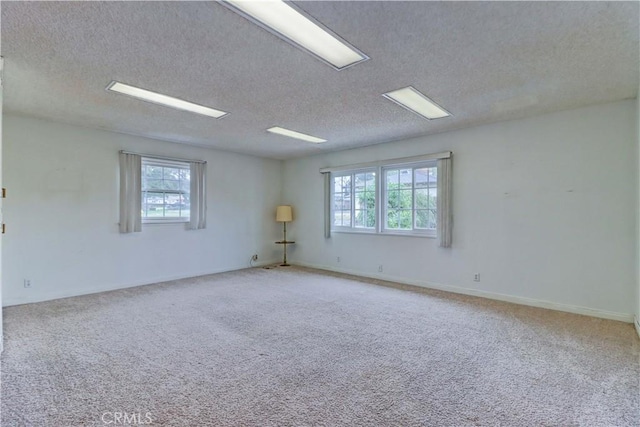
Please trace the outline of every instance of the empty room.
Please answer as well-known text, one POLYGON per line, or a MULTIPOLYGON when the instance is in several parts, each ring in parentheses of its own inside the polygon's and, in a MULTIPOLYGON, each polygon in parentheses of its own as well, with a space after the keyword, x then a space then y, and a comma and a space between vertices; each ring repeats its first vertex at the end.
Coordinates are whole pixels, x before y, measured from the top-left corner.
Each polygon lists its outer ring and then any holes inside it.
POLYGON ((457 2, 225 0, 185 2, 1 2, 0 149, 1 426, 568 426, 640 426, 640 2, 457 2))

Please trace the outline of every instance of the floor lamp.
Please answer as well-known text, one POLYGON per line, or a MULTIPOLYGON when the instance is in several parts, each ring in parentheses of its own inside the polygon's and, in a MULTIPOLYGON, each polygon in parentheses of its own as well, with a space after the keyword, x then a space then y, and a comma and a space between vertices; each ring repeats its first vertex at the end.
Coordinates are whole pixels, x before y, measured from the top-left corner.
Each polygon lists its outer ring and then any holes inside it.
POLYGON ((278 206, 276 213, 276 221, 284 223, 283 224, 284 237, 282 242, 275 242, 283 245, 284 249, 284 255, 283 262, 280 266, 290 266, 287 262, 286 251, 287 244, 292 244, 292 241, 287 241, 286 232, 286 223, 292 221, 292 207, 288 205, 278 206))

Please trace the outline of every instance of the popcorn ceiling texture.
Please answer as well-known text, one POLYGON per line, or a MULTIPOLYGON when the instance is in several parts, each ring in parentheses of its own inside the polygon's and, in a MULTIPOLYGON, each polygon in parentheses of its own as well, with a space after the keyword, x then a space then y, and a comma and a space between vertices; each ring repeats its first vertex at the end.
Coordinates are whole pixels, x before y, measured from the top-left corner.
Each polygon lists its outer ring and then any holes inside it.
POLYGON ((252 269, 4 309, 6 345, 2 358, 2 426, 77 426, 104 425, 103 413, 111 422, 114 412, 137 414, 145 422, 147 412, 154 425, 175 426, 483 426, 494 425, 519 426, 640 426, 640 343, 630 324, 359 278, 293 267, 286 269, 252 269))
POLYGON ((639 78, 639 3, 630 2, 298 2, 300 7, 372 58, 340 73, 215 2, 2 2, 2 54, 5 58, 5 111, 89 127, 276 158, 288 158, 396 140, 492 122, 636 97, 639 78), (217 120, 174 110, 106 92, 104 88, 113 79, 231 112, 230 116, 217 120), (383 98, 380 94, 412 84, 454 114, 451 118, 427 121, 383 98), (319 146, 268 133, 266 129, 277 125, 330 140, 319 146))

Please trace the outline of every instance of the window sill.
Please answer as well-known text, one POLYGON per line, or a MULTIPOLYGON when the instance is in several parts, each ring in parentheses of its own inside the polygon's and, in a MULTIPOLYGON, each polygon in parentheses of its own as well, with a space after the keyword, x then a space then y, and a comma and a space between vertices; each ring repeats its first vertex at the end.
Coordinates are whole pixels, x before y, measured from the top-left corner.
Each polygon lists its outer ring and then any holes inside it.
POLYGON ((184 224, 188 224, 190 220, 186 220, 182 219, 180 220, 169 220, 143 221, 142 224, 143 226, 152 225, 169 225, 184 224))
POLYGON ((435 233, 408 233, 398 232, 388 231, 384 231, 378 234, 385 235, 393 236, 408 237, 412 237, 425 238, 434 239, 437 237, 435 233))
POLYGON ((406 233, 385 231, 381 232, 371 231, 342 230, 341 230, 334 229, 330 231, 333 233, 348 234, 360 234, 371 235, 384 236, 407 237, 411 237, 424 238, 435 239, 437 238, 436 234, 414 233, 406 233))

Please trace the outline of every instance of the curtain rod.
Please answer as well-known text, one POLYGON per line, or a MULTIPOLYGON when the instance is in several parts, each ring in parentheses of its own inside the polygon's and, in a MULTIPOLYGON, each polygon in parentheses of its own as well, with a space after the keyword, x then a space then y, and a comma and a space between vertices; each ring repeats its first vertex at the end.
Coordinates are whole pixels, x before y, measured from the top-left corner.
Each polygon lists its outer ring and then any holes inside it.
POLYGON ((381 166, 391 166, 409 163, 416 163, 424 161, 448 158, 452 156, 452 151, 447 151, 445 152, 400 158, 378 161, 341 166, 320 168, 320 174, 350 170, 370 168, 381 166))
POLYGON ((176 161, 190 163, 201 163, 206 164, 207 162, 202 160, 186 159, 170 157, 157 155, 153 155, 133 152, 124 150, 120 150, 120 153, 138 155, 142 157, 164 160, 176 161))

